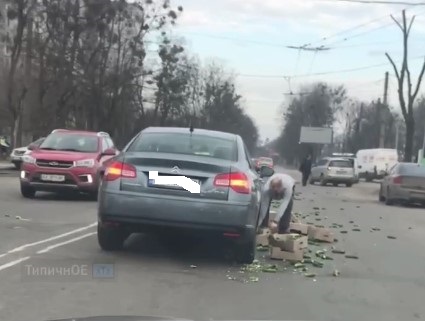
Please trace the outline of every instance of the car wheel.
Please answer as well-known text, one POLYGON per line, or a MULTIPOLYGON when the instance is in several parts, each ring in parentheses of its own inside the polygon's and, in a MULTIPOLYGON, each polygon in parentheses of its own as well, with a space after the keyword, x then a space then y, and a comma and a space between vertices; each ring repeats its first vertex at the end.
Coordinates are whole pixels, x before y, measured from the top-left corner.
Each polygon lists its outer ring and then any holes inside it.
POLYGON ((22 184, 20 188, 21 190, 21 195, 25 198, 34 198, 36 191, 32 188, 28 186, 23 186, 22 184))
POLYGON ((333 183, 334 188, 335 187, 338 187, 338 183, 333 183))
POLYGON ((106 227, 101 225, 103 224, 98 223, 97 231, 98 243, 102 250, 107 251, 114 251, 121 250, 127 237, 126 233, 120 228, 114 227, 106 227))
POLYGON ((315 183, 315 182, 311 177, 309 180, 309 184, 314 185, 315 183))
POLYGON ((255 257, 256 249, 256 239, 254 234, 254 237, 247 241, 243 243, 236 246, 236 259, 237 263, 242 264, 250 264, 254 261, 255 257))
POLYGON ((384 202, 385 200, 385 198, 382 194, 383 190, 382 192, 382 184, 379 191, 379 200, 380 202, 384 202))
POLYGON ((392 199, 391 201, 389 189, 387 187, 387 192, 385 198, 385 204, 389 206, 393 205, 394 203, 392 199))
POLYGON ((326 180, 325 181, 323 174, 320 178, 320 185, 322 186, 326 186, 327 183, 326 180))
POLYGON ((14 163, 15 168, 16 170, 20 170, 21 168, 21 164, 19 163, 14 163))
POLYGON ((350 188, 351 186, 352 188, 352 183, 346 183, 346 187, 350 188))

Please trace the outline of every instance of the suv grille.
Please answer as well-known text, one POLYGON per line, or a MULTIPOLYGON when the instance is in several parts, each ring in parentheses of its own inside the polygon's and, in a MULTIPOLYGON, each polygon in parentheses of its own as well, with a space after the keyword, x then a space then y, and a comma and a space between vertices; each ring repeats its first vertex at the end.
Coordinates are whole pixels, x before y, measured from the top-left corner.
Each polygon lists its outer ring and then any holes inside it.
POLYGON ((37 166, 43 167, 56 168, 69 168, 73 166, 73 162, 71 161, 60 161, 46 160, 42 160, 38 159, 36 162, 37 166))

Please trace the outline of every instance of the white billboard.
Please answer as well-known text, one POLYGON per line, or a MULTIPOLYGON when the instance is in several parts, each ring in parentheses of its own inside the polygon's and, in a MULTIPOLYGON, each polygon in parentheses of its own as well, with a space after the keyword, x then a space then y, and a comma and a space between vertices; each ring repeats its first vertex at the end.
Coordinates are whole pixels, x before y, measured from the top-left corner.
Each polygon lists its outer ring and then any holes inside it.
POLYGON ((333 132, 332 128, 316 127, 306 127, 302 126, 301 129, 300 135, 300 139, 299 143, 311 143, 324 144, 328 144, 332 143, 333 139, 333 132))

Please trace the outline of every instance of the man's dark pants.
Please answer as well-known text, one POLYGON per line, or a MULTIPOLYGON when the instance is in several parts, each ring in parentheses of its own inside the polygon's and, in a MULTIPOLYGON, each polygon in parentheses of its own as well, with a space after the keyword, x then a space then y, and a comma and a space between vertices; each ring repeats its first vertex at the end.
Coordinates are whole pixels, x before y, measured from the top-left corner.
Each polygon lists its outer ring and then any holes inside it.
MULTIPOLYGON (((284 213, 279 222, 279 234, 283 234, 289 232, 289 226, 291 221, 291 217, 293 204, 293 199, 291 199, 284 213)), ((270 206, 271 202, 268 207, 267 213, 265 218, 261 226, 262 228, 268 227, 270 206)))
POLYGON ((302 175, 302 185, 305 186, 307 185, 307 182, 310 175, 310 172, 303 172, 302 175))

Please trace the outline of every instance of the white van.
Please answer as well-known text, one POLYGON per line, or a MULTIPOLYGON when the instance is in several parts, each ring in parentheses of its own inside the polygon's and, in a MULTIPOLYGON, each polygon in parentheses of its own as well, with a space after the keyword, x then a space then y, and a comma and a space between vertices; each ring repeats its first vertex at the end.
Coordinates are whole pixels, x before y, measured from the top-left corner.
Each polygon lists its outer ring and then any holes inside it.
POLYGON ((388 172, 390 168, 398 162, 398 153, 396 149, 390 149, 379 148, 375 149, 367 149, 359 150, 356 155, 359 172, 359 177, 364 177, 366 181, 370 181, 384 177, 388 172))

